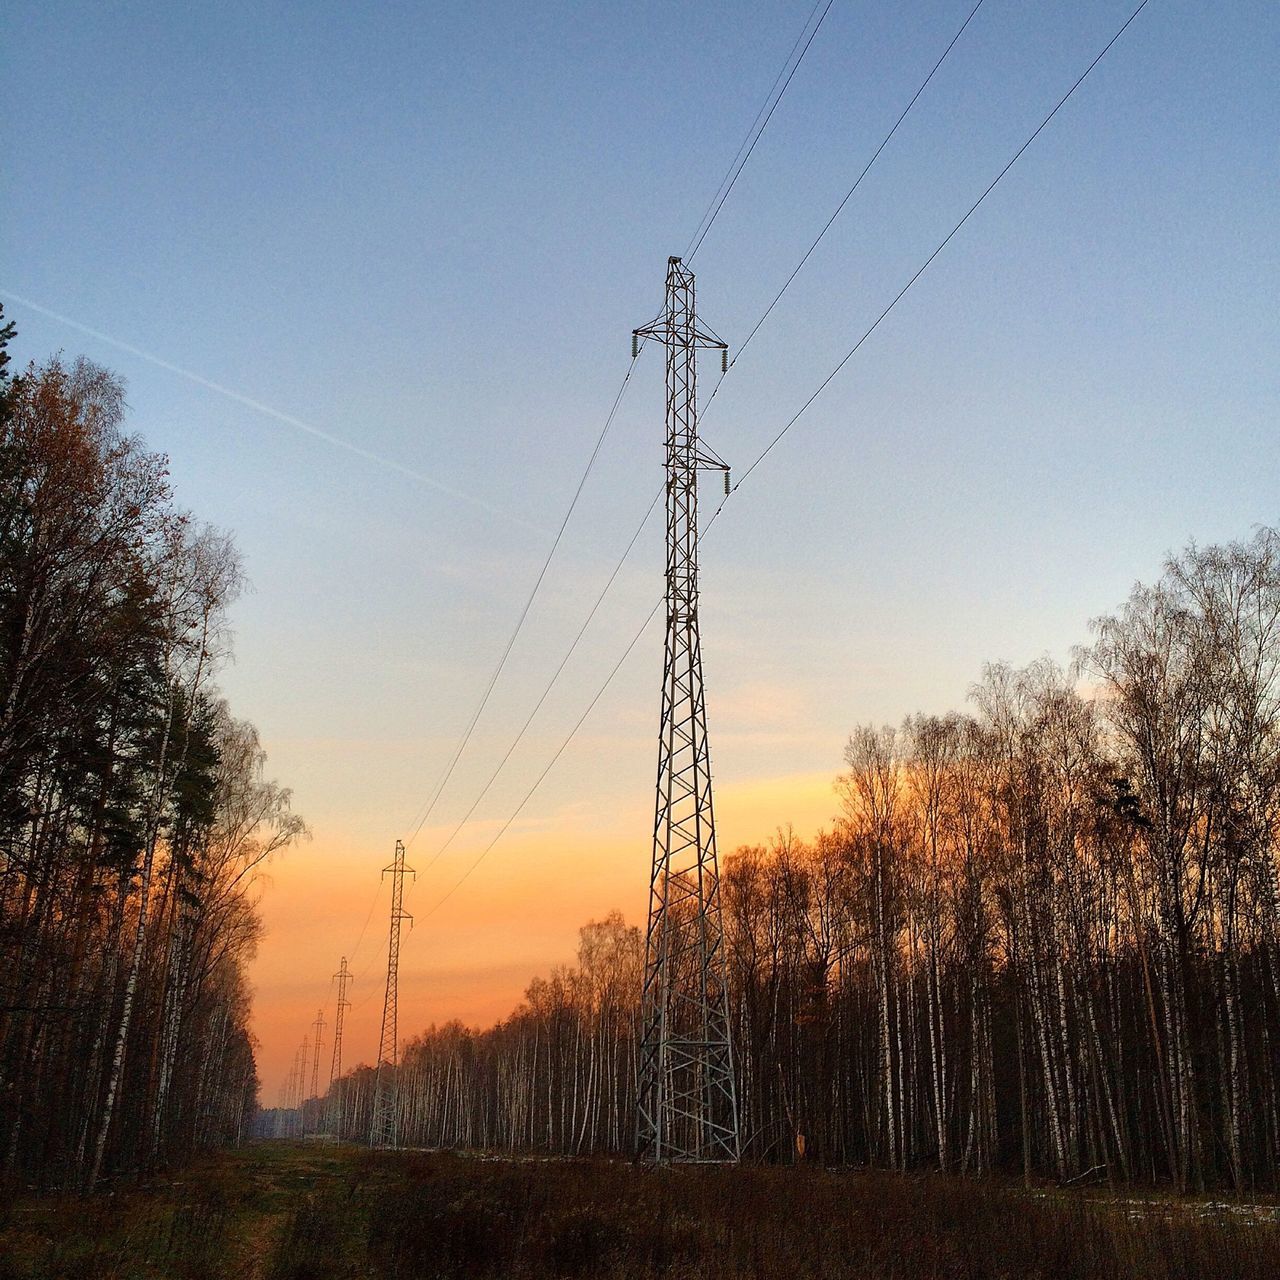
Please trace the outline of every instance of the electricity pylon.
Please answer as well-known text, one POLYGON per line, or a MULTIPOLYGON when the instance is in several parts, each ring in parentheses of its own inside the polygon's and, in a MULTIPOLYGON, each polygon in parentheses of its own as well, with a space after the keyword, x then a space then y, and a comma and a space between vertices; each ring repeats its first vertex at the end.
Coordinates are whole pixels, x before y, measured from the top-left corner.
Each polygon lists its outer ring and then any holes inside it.
POLYGON ((383 869, 383 875, 390 873, 392 878, 387 978, 373 1106, 373 1114, 370 1141, 372 1146, 396 1147, 397 1143, 398 1097, 397 1062, 397 1008, 398 972, 401 926, 404 920, 412 921, 412 917, 402 909, 404 873, 417 874, 405 866, 405 845, 397 839, 392 865, 383 869))
POLYGON ((294 1065, 291 1075, 293 1101, 292 1105, 295 1112, 296 1131, 299 1137, 303 1132, 303 1107, 305 1084, 305 1077, 309 1045, 308 1037, 304 1035, 303 1040, 295 1055, 294 1065))
POLYGON ((323 1009, 319 1008, 317 1013, 317 1017, 312 1026, 315 1032, 313 1051, 310 1091, 311 1098, 318 1098, 319 1065, 321 1050, 322 1034, 326 1025, 323 1015, 323 1009))
POLYGON ((326 1129, 340 1139, 343 1118, 341 1073, 344 1018, 345 1010, 351 1006, 346 994, 348 983, 351 979, 346 956, 342 956, 339 971, 334 976, 338 984, 335 1016, 333 1049, 329 1082, 329 1103, 326 1129))
POLYGON ((740 1149, 732 1053, 698 618, 697 471, 722 471, 728 488, 728 466, 698 441, 695 367, 698 349, 719 349, 725 366, 727 345, 696 321, 694 275, 674 256, 668 263, 665 313, 633 333, 633 355, 642 339, 652 338, 666 346, 666 636, 649 913, 647 925, 638 1090, 638 1152, 648 1160, 722 1161, 739 1159, 740 1149))

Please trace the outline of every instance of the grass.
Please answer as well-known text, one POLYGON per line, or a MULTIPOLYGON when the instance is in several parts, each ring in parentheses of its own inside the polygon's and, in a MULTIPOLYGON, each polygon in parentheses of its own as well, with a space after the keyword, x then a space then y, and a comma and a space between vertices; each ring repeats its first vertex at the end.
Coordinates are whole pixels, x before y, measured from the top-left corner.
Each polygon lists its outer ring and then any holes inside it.
POLYGON ((227 1152, 202 1160, 176 1174, 86 1199, 59 1196, 17 1197, 0 1210, 0 1280, 238 1280, 256 1280, 276 1246, 279 1233, 299 1204, 344 1175, 351 1162, 348 1154, 277 1144, 264 1144, 239 1152, 227 1152))
POLYGON ((175 1280, 361 1280, 376 1277, 476 1280, 569 1277, 615 1280, 766 1277, 946 1280, 1260 1280, 1280 1275, 1280 1227, 1272 1210, 1148 1197, 1111 1198, 1099 1191, 1030 1193, 1012 1185, 955 1178, 754 1167, 645 1169, 618 1162, 505 1160, 446 1154, 378 1153, 265 1143, 210 1159, 176 1178, 90 1200, 19 1200, 0 1222, 0 1280, 171 1278, 175 1280))

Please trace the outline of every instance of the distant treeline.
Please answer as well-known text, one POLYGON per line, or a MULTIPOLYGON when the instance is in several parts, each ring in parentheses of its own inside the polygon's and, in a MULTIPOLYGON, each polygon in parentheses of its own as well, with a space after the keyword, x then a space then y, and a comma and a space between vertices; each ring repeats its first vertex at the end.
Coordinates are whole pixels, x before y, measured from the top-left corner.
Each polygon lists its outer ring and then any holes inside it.
MULTIPOLYGON (((1247 543, 1185 551, 1154 586, 1137 586, 1118 615, 1100 619, 1072 674, 1043 661, 1023 671, 992 665, 972 693, 973 715, 913 716, 899 728, 860 728, 851 737, 838 787, 843 819, 807 842, 784 830, 767 846, 740 849, 725 860, 722 886, 744 1151, 750 1157, 1033 1175, 1246 1188, 1280 1186, 1280 940, 1278 936, 1277 819, 1280 815, 1280 534, 1264 528, 1247 543)), ((400 1072, 400 1141, 411 1146, 473 1146, 565 1152, 628 1151, 633 1139, 641 936, 615 916, 583 929, 578 964, 531 984, 522 1007, 490 1031, 437 1027, 407 1044, 400 1072)), ((362 1067, 310 1105, 308 1125, 368 1136, 373 1073, 362 1067)))
POLYGON ((91 1187, 105 1174, 145 1167, 236 1136, 256 1107, 257 1084, 244 969, 259 930, 251 890, 257 865, 302 831, 285 791, 263 778, 264 755, 253 727, 232 717, 210 682, 227 650, 223 614, 241 586, 240 566, 231 542, 174 506, 165 461, 123 430, 124 388, 110 373, 83 360, 67 365, 57 358, 10 378, 5 347, 12 325, 0 329, 0 1165, 5 1175, 63 1187, 91 1187))

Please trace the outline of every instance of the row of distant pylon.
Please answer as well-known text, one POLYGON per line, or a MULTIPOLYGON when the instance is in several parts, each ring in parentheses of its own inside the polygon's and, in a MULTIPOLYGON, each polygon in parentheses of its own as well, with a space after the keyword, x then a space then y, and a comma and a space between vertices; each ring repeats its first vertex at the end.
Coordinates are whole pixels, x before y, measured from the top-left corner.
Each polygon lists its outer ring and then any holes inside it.
MULTIPOLYGON (((285 1116, 296 1112, 296 1118, 285 1122, 294 1125, 300 1137, 306 1130, 303 1107, 304 1100, 320 1098, 320 1068, 324 1032, 327 1025, 322 1006, 310 1027, 315 1037, 305 1036, 295 1054, 290 1073, 280 1090, 279 1109, 285 1116), (310 1090, 305 1092, 308 1058, 310 1058, 310 1090)), ((342 1128, 341 1097, 333 1089, 334 1082, 340 1080, 342 1069, 343 1041, 345 1014, 351 1003, 347 996, 347 989, 352 977, 348 965, 347 956, 343 956, 334 980, 338 983, 330 1071, 326 1089, 328 1105, 316 1121, 317 1127, 336 1136, 342 1128)))

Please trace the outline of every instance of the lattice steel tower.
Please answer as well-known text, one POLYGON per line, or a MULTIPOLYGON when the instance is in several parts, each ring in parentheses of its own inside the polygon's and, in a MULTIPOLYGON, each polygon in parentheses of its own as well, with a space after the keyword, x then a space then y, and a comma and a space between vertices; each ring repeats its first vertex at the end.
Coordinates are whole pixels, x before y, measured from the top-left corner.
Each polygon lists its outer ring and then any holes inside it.
POLYGON ((398 1121, 397 1015, 398 972, 401 926, 404 920, 412 921, 412 917, 402 909, 404 874, 415 874, 405 863, 405 845, 397 839, 393 863, 383 869, 383 876, 391 875, 391 903, 387 975, 377 1072, 375 1084, 370 1143, 374 1146, 396 1146, 398 1121))
POLYGON ((740 1151, 730 1034, 709 755, 698 622, 697 474, 700 469, 722 471, 728 488, 728 466, 697 440, 696 352, 703 347, 727 352, 726 344, 696 321, 694 277, 677 257, 669 258, 664 315, 633 333, 633 355, 641 339, 652 338, 666 346, 666 514, 667 518, 666 635, 652 868, 642 1007, 642 1039, 639 1069, 638 1151, 647 1160, 738 1160, 740 1151))
POLYGON ((326 1025, 323 1015, 323 1009, 319 1008, 317 1013, 317 1017, 312 1026, 315 1031, 310 1088, 310 1097, 318 1098, 319 1065, 321 1053, 322 1035, 326 1025))
POLYGON ((304 1133, 303 1116, 303 1108, 306 1073, 309 1045, 308 1037, 304 1036, 302 1043, 295 1055, 294 1067, 291 1074, 292 1088, 292 1107, 295 1113, 296 1134, 300 1137, 304 1133))
POLYGON ((343 1115, 341 1075, 344 1019, 345 1011, 352 1004, 347 997, 347 987, 351 977, 346 957, 342 956, 339 970, 334 976, 337 983, 337 999, 335 1015, 334 1038, 329 1081, 329 1102, 326 1128, 336 1137, 341 1137, 343 1115))

